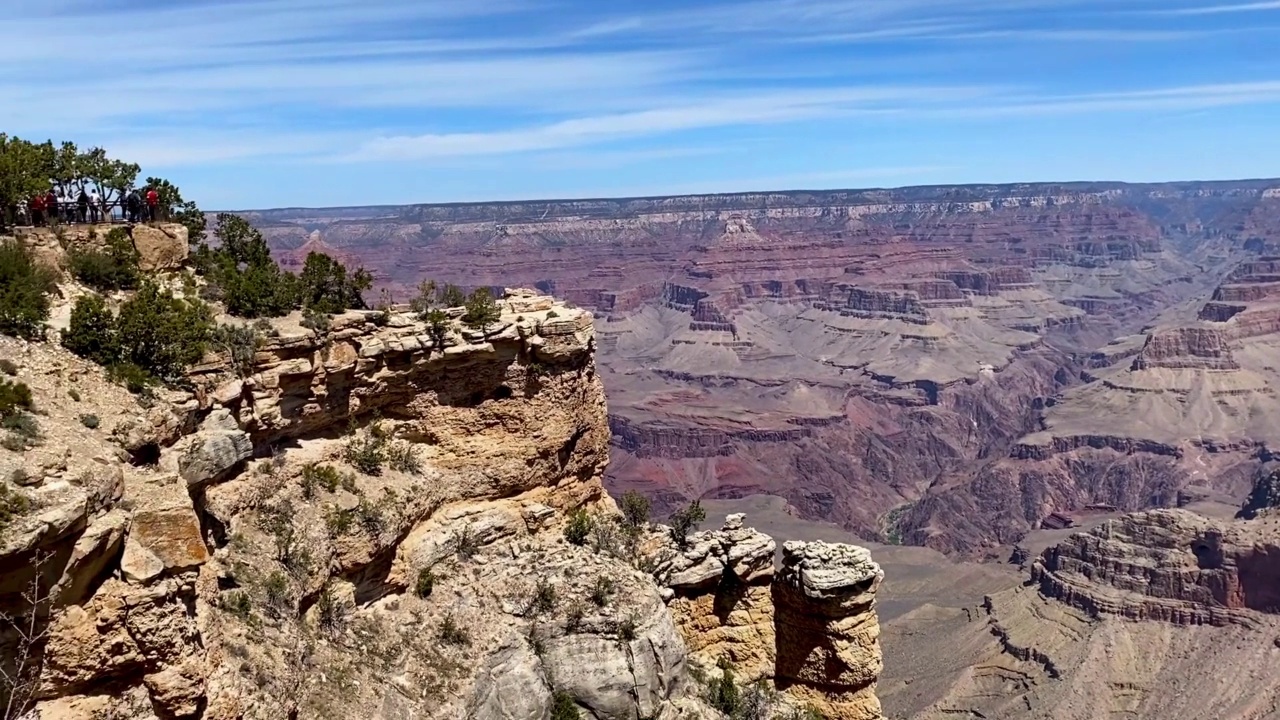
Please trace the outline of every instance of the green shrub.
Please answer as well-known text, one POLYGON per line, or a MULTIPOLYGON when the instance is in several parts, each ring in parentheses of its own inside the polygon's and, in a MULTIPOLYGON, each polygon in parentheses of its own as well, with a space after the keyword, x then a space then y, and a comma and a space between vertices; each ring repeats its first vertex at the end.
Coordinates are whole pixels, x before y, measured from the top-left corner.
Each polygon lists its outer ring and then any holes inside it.
POLYGON ((335 507, 328 512, 325 517, 326 528, 331 536, 338 537, 348 534, 355 523, 355 514, 353 510, 345 510, 335 507))
POLYGON ((551 720, 581 720, 581 714, 578 707, 575 702, 572 695, 563 691, 556 691, 553 696, 553 705, 552 709, 551 720))
POLYGON ((475 289, 467 299, 465 304, 466 312, 462 319, 464 323, 483 332, 500 318, 500 311, 489 289, 484 287, 475 289))
POLYGON ((145 370, 131 363, 117 363, 107 368, 107 375, 110 380, 123 386, 130 392, 136 394, 148 393, 152 385, 156 384, 156 379, 145 370))
POLYGON ((695 501, 684 508, 673 513, 669 520, 671 531, 671 537, 681 549, 688 546, 688 537, 700 522, 704 521, 706 517, 706 512, 701 506, 699 501, 695 501))
POLYGON ((441 642, 451 645, 458 646, 465 646, 470 644, 470 638, 469 633, 455 622, 451 614, 445 617, 441 624, 438 636, 441 642))
POLYGON ((554 310, 549 310, 546 315, 547 320, 554 319, 559 317, 559 314, 554 310))
POLYGON ((48 318, 50 307, 49 295, 56 287, 54 274, 34 261, 27 248, 19 242, 0 242, 0 334, 12 335, 29 339, 41 339, 44 334, 44 321, 48 318))
POLYGON ((290 606, 290 584, 287 576, 281 572, 275 570, 267 579, 264 585, 267 606, 277 612, 282 612, 290 606))
POLYGON ((629 616, 616 622, 615 628, 616 636, 620 642, 627 642, 634 641, 637 636, 637 625, 634 616, 629 616))
POLYGON ((326 314, 336 314, 348 309, 367 309, 362 293, 372 286, 372 276, 361 267, 348 275, 348 271, 341 263, 322 253, 312 252, 306 257, 299 281, 302 306, 326 314))
POLYGON ((591 598, 592 602, 599 607, 605 607, 616 589, 616 583, 612 578, 602 575, 597 577, 592 589, 591 598))
POLYGON ((418 573, 414 588, 414 594, 420 598, 424 598, 430 596, 434 588, 434 583, 436 579, 434 572, 431 568, 422 568, 418 573))
POLYGON ((253 373, 255 355, 261 344, 261 339, 256 328, 250 325, 235 325, 221 324, 211 332, 211 340, 214 347, 228 355, 231 369, 240 377, 246 377, 253 373))
POLYGON ((74 388, 68 389, 68 395, 73 401, 77 402, 81 402, 81 396, 79 392, 74 388))
POLYGON ((4 417, 24 411, 32 409, 33 405, 33 399, 30 387, 21 382, 11 382, 0 378, 0 417, 4 417))
POLYGON ((721 676, 712 682, 709 689, 708 702, 712 707, 730 717, 737 717, 742 709, 742 698, 741 693, 737 685, 731 665, 722 659, 718 665, 721 670, 721 676))
POLYGON ((362 498, 355 509, 355 517, 364 531, 376 539, 385 530, 386 522, 382 512, 382 508, 362 498))
POLYGON ((385 439, 369 434, 350 438, 343 449, 343 459, 362 474, 374 476, 381 474, 382 466, 387 459, 385 439))
POLYGON ((646 527, 649 521, 651 504, 648 498, 635 491, 626 491, 622 498, 621 508, 625 525, 633 531, 638 531, 646 527))
POLYGON ((333 467, 313 462, 307 464, 302 468, 301 479, 303 494, 306 499, 314 498, 316 488, 321 487, 330 493, 336 492, 342 481, 340 473, 333 467))
POLYGON ((242 620, 248 620, 251 614, 252 608, 252 601, 247 592, 240 590, 238 591, 232 591, 223 596, 221 604, 226 611, 242 620))
POLYGON ((121 366, 134 366, 111 373, 134 389, 147 385, 141 375, 167 382, 179 381, 187 367, 202 359, 213 329, 212 313, 205 303, 177 298, 150 282, 144 282, 140 290, 120 307, 119 313, 113 316, 100 296, 90 295, 80 297, 72 311, 69 328, 63 333, 63 345, 73 352, 111 369, 121 366))
POLYGON ((122 228, 114 228, 107 234, 105 250, 89 249, 69 252, 69 265, 72 274, 83 283, 103 291, 132 289, 137 287, 140 280, 140 276, 138 264, 139 256, 128 233, 122 228))
POLYGON ((576 631, 581 628, 587 609, 584 603, 580 600, 576 600, 571 603, 566 611, 566 628, 570 631, 576 631))
POLYGON ((33 416, 25 412, 15 412, 4 415, 0 422, 0 428, 9 431, 12 436, 20 437, 29 442, 38 439, 40 435, 39 425, 33 416))
POLYGON ((527 610, 527 615, 536 616, 551 612, 555 609, 558 600, 556 590, 546 579, 542 578, 537 582, 527 610))
POLYGON ((460 529, 455 538, 455 554, 461 560, 469 560, 478 552, 480 547, 479 540, 469 524, 460 529))
POLYGON ((12 360, 6 359, 0 359, 0 372, 10 376, 16 376, 19 368, 12 360))
POLYGON ((579 508, 572 513, 564 532, 565 538, 572 544, 581 546, 585 544, 590 536, 593 525, 593 520, 586 510, 579 508))
POLYGON ((89 429, 95 429, 99 427, 100 423, 100 419, 95 414, 85 414, 80 416, 80 420, 83 426, 89 429))
POLYGON ((305 308, 303 311, 303 316, 300 324, 303 328, 311 330, 317 333, 327 333, 331 326, 331 319, 329 315, 323 312, 313 308, 305 308))
POLYGON ((34 501, 20 490, 12 489, 5 483, 0 482, 0 536, 15 521, 33 510, 37 506, 34 501))
POLYGON ((347 615, 347 608, 345 603, 335 594, 330 586, 326 585, 322 590, 317 600, 317 619, 320 627, 331 632, 339 630, 344 625, 347 615))
POLYGON ((416 475, 422 473, 423 465, 417 454, 417 449, 410 443, 398 443, 386 448, 386 458, 391 469, 399 472, 416 475))

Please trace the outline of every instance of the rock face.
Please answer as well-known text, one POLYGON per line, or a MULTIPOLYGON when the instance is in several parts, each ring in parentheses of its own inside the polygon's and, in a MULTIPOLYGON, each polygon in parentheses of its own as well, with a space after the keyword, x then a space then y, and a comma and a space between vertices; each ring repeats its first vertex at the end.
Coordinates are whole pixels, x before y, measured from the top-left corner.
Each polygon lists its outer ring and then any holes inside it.
MULTIPOLYGON (((147 409, 92 366, 54 346, 0 339, 0 354, 33 389, 42 433, 41 443, 22 452, 0 447, 5 497, 16 493, 31 502, 0 529, 0 609, 17 619, 32 618, 43 640, 24 674, 18 700, 47 720, 231 718, 546 718, 556 693, 568 695, 586 719, 715 719, 687 670, 688 649, 653 577, 614 555, 567 543, 562 530, 570 513, 583 508, 605 517, 617 512, 602 485, 609 439, 603 390, 595 366, 591 314, 530 291, 512 291, 499 304, 502 317, 483 333, 454 324, 439 344, 413 316, 399 312, 355 312, 335 317, 326 333, 302 329, 296 317, 277 320, 261 339, 252 366, 233 373, 229 359, 212 356, 191 371, 189 390, 163 390, 147 409), (97 412, 94 431, 80 418, 97 412)), ((750 575, 770 568, 768 546, 729 554, 726 562, 750 575)), ((0 627, 6 671, 24 656, 14 625, 0 627)))
MULTIPOLYGON (((1186 426, 1251 417, 1246 408, 1263 354, 1240 351, 1237 331, 1203 326, 1185 313, 1162 322, 1160 312, 1213 289, 1245 253, 1264 252, 1278 213, 1268 181, 1147 186, 1101 183, 913 188, 819 193, 773 193, 565 202, 250 212, 278 252, 298 252, 316 243, 357 256, 399 297, 425 276, 468 285, 518 283, 557 293, 594 311, 614 435, 611 488, 643 490, 666 512, 690 499, 766 493, 783 497, 807 516, 830 520, 869 538, 893 536, 949 551, 976 553, 1018 538, 1051 513, 1098 501, 1141 510, 1190 482, 1196 448, 1185 448, 1186 464, 1137 452, 1125 475, 1143 478, 1139 487, 1123 487, 1107 474, 1126 450, 1095 452, 1096 444, 1176 446, 1141 429, 1142 413, 1102 412, 1117 395, 1154 399, 1143 387, 1194 391, 1196 373, 1207 372, 1212 402, 1231 405, 1231 412, 1193 410, 1181 425, 1181 400, 1168 392, 1154 397, 1164 410, 1149 416, 1187 438, 1186 426), (1113 360, 1118 380, 1076 401, 1071 388, 1110 372, 1113 360), (1070 418, 1115 417, 1102 431, 1087 432, 1070 418), (1141 336, 1133 345, 1092 357, 1110 339, 1141 336), (1133 370, 1149 325, 1159 330, 1133 370)), ((1213 316, 1255 333, 1274 326, 1265 311, 1239 310, 1260 293, 1265 266, 1224 290, 1213 316)), ((1227 486, 1241 475, 1218 466, 1245 460, 1225 457, 1212 464, 1227 486)), ((1213 430, 1213 443, 1243 435, 1213 430)))
POLYGON ((828 716, 856 720, 881 718, 880 704, 875 694, 875 684, 883 668, 879 624, 874 610, 875 594, 885 575, 864 547, 790 541, 784 545, 781 570, 774 587, 778 636, 777 678, 779 686, 811 702, 828 716))
POLYGON ((1117 615, 1136 620, 1157 620, 1187 625, 1255 624, 1257 612, 1272 613, 1280 611, 1280 535, 1272 522, 1222 523, 1182 510, 1158 510, 1126 516, 1077 535, 1049 549, 1032 565, 1032 577, 1044 595, 1095 614, 1117 615))
POLYGON ((670 590, 669 608, 689 646, 692 659, 708 667, 727 660, 744 681, 770 680, 797 704, 818 710, 824 717, 877 720, 882 716, 874 688, 883 666, 874 596, 885 574, 864 547, 837 544, 791 541, 783 546, 780 569, 774 570, 775 543, 770 537, 743 526, 743 515, 730 515, 721 530, 695 533, 683 550, 671 548, 655 576, 670 590))

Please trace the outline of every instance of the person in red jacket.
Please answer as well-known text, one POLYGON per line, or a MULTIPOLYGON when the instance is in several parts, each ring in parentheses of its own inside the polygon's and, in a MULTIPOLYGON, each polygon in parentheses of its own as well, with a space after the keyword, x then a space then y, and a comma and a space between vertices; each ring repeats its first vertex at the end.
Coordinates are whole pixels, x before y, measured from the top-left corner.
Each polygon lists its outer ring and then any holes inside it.
POLYGON ((31 221, 33 226, 39 226, 43 224, 44 194, 38 194, 29 199, 28 206, 30 211, 31 221))
POLYGON ((155 188, 151 187, 146 190, 145 198, 147 207, 148 220, 151 222, 156 222, 158 218, 157 213, 159 201, 159 195, 155 188))
POLYGON ((60 220, 60 212, 61 208, 59 206, 58 197, 51 188, 45 196, 44 209, 48 220, 51 225, 60 220))

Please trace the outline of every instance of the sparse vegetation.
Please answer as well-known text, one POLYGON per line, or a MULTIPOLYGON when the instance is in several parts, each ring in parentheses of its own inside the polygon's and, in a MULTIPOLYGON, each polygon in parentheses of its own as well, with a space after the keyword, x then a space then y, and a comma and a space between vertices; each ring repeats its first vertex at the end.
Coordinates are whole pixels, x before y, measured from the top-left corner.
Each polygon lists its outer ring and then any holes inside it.
POLYGON ((81 402, 81 396, 79 392, 74 388, 68 389, 68 395, 73 401, 77 402, 81 402))
POLYGON ((603 607, 607 606, 613 594, 616 590, 616 581, 608 576, 602 575, 597 577, 593 586, 591 594, 591 599, 593 603, 599 607, 603 607))
POLYGON ((83 426, 89 429, 97 429, 100 424, 100 420, 97 415, 91 414, 84 414, 80 416, 80 421, 83 426))
POLYGON ((372 432, 368 434, 358 435, 349 439, 343 449, 343 459, 362 474, 374 476, 381 474, 383 464, 387 461, 386 441, 372 432))
POLYGON ((259 509, 260 526, 274 541, 276 559, 289 571, 299 575, 306 572, 311 567, 311 555, 305 539, 299 536, 293 522, 296 512, 291 502, 286 501, 259 509))
POLYGON ((641 531, 647 527, 650 518, 651 504, 648 498, 635 491, 628 491, 623 494, 621 508, 625 526, 635 532, 641 531))
POLYGON ((131 290, 137 287, 140 281, 139 256, 125 228, 114 228, 106 235, 105 249, 75 249, 68 253, 68 260, 71 273, 81 282, 101 291, 131 290))
MULTIPOLYGON (((0 333, 30 339, 41 339, 44 334, 44 322, 48 317, 50 309, 49 295, 56 287, 53 273, 35 262, 27 248, 17 241, 0 242, 0 333)), ((0 144, 5 139, 0 134, 0 144)))
POLYGON ((580 508, 573 511, 564 532, 566 540, 575 545, 584 546, 590 536, 594 523, 592 518, 585 509, 580 508))
POLYGON ((742 696, 736 682, 731 664, 723 659, 717 664, 721 672, 720 677, 712 681, 708 695, 708 704, 731 718, 739 717, 742 710, 742 696))
POLYGON ((546 316, 547 320, 558 318, 559 314, 554 310, 548 310, 546 316))
POLYGON ((12 361, 6 358, 7 359, 0 359, 0 371, 6 375, 11 376, 16 376, 18 372, 18 365, 12 361))
POLYGON ((250 618, 252 610, 252 601, 248 593, 242 590, 237 590, 228 592, 222 596, 221 605, 226 611, 246 622, 250 618))
POLYGON ((234 325, 222 324, 213 330, 211 337, 213 346, 218 350, 227 354, 230 361, 230 367, 240 378, 252 375, 255 355, 261 344, 261 338, 256 328, 250 325, 234 325))
POLYGON ((470 644, 470 635, 465 629, 458 625, 451 614, 448 614, 441 623, 438 634, 440 641, 448 645, 461 646, 466 646, 470 644))
POLYGON ((6 483, 0 482, 0 535, 2 535, 14 521, 28 513, 36 507, 33 500, 20 490, 10 488, 6 483))
POLYGON ((637 636, 637 624, 634 616, 630 615, 616 622, 615 629, 615 633, 619 642, 630 642, 635 640, 637 636))
POLYGON ((689 505, 673 513, 669 520, 671 536, 673 540, 679 547, 684 548, 688 546, 688 537, 696 528, 699 523, 706 519, 706 511, 701 507, 700 502, 696 500, 689 505))
POLYGON ((455 554, 461 560, 470 560, 479 550, 479 540, 474 533, 469 523, 459 530, 455 538, 455 554))
POLYGON ((416 475, 422 473, 423 467, 421 460, 417 454, 417 450, 412 444, 403 442, 390 445, 386 450, 386 460, 393 471, 416 475))
POLYGON ((269 575, 263 586, 265 594, 267 607, 278 615, 283 615, 284 611, 290 608, 290 584, 287 576, 279 571, 275 571, 269 575))
POLYGON ((7 417, 14 414, 32 409, 33 405, 33 398, 30 388, 25 383, 8 381, 0 378, 0 417, 7 417))
POLYGON ((337 632, 344 626, 348 613, 348 609, 345 603, 340 599, 329 584, 322 589, 317 601, 317 620, 320 627, 330 632, 337 632))
POLYGON ((562 691, 556 691, 553 696, 553 705, 552 709, 551 720, 581 720, 581 714, 573 698, 569 693, 562 691))
POLYGON ((321 488, 330 493, 336 492, 344 480, 338 470, 330 466, 312 462, 303 466, 301 473, 301 483, 304 498, 309 500, 314 497, 317 487, 321 488))
POLYGON ((414 594, 421 598, 429 597, 433 591, 436 578, 435 574, 431 568, 423 568, 419 570, 414 587, 414 594))
POLYGON ((526 614, 534 617, 549 613, 555 609, 558 599, 556 589, 544 578, 540 578, 537 582, 529 602, 526 614))
POLYGON ((566 609, 566 629, 570 631, 576 631, 581 628, 587 609, 586 605, 580 600, 576 600, 566 609))

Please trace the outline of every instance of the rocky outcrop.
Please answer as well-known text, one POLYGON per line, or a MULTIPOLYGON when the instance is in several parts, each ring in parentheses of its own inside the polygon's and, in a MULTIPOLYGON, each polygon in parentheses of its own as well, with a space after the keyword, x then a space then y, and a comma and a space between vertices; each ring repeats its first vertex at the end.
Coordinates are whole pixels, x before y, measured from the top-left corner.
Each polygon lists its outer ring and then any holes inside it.
MULTIPOLYGON (((614 513, 601 481, 609 450, 604 395, 594 364, 591 315, 530 291, 511 291, 500 303, 501 318, 483 333, 452 323, 442 343, 406 312, 356 312, 334 317, 327 331, 304 330, 296 317, 276 321, 262 335, 251 365, 234 368, 229 358, 212 356, 191 371, 189 390, 163 390, 146 410, 93 367, 57 348, 0 339, 0 355, 15 359, 41 410, 42 444, 22 453, 0 448, 0 468, 20 467, 29 487, 16 489, 36 507, 8 523, 0 537, 0 609, 17 618, 33 610, 22 593, 39 587, 35 618, 47 640, 27 692, 41 717, 74 720, 103 717, 240 719, 406 717, 545 718, 556 693, 567 694, 584 716, 602 720, 712 718, 687 670, 688 649, 652 577, 607 553, 567 543, 562 528, 573 510, 614 513), (87 433, 86 410, 99 412, 87 433)), ((7 625, 1 633, 11 661, 14 636, 7 625)))
POLYGON ((777 635, 777 681, 779 686, 817 706, 828 716, 856 720, 881 718, 880 706, 874 687, 884 665, 879 641, 880 629, 874 608, 875 595, 885 575, 865 548, 816 542, 790 541, 784 545, 782 563, 774 589, 777 635))
POLYGON ((824 717, 877 720, 882 716, 874 688, 883 666, 874 596, 885 574, 864 547, 817 542, 790 541, 783 546, 780 569, 774 570, 775 542, 767 536, 743 526, 744 516, 730 514, 720 530, 694 533, 683 550, 667 545, 667 557, 655 573, 659 583, 669 588, 668 606, 690 648, 691 658, 708 668, 728 660, 737 676, 747 681, 769 680, 797 704, 818 710, 824 717))
POLYGON ((1256 614, 1280 611, 1280 594, 1275 581, 1280 575, 1280 537, 1269 522, 1222 523, 1182 510, 1158 510, 1126 516, 1106 523, 1087 533, 1080 533, 1045 551, 1032 567, 1032 577, 1044 595, 1098 615, 1117 615, 1136 620, 1158 620, 1183 625, 1253 625, 1256 614))
POLYGON ((1134 371, 1156 368, 1192 368, 1218 370, 1234 370, 1240 367, 1234 360, 1225 335, 1219 329, 1199 327, 1183 327, 1154 332, 1149 336, 1146 344, 1131 364, 1134 371))
POLYGON ((139 268, 146 272, 180 270, 189 255, 189 231, 185 226, 175 223, 122 225, 67 225, 54 229, 41 227, 17 228, 17 237, 31 248, 34 257, 47 266, 60 271, 67 269, 67 252, 77 249, 104 248, 107 234, 115 229, 122 229, 128 234, 138 255, 139 268))
POLYGON ((668 607, 694 658, 707 667, 714 667, 721 658, 732 663, 737 676, 748 682, 773 677, 776 660, 776 645, 771 587, 774 574, 775 541, 768 536, 743 526, 743 515, 730 515, 721 530, 695 533, 686 549, 680 550, 666 544, 669 558, 655 573, 659 583, 669 589, 668 607))

